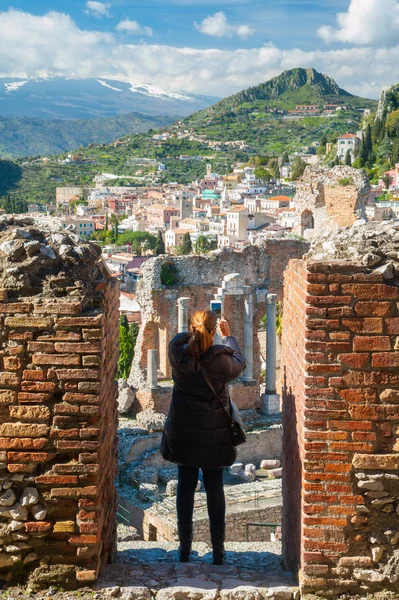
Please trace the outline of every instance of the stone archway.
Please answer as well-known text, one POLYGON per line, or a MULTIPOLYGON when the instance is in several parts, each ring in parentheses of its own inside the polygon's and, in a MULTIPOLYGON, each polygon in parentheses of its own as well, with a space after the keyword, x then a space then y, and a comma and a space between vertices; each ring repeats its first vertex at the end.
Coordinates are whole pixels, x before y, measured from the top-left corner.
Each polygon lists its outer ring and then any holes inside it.
POLYGON ((314 230, 314 216, 312 212, 313 211, 306 209, 308 210, 303 211, 301 215, 301 228, 302 234, 304 234, 306 230, 314 230))

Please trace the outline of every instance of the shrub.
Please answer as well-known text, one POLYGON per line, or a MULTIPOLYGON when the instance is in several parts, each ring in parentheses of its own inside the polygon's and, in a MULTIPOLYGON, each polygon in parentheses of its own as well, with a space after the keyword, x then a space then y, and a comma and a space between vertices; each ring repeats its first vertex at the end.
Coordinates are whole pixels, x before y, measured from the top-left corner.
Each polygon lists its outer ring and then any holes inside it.
POLYGON ((353 181, 352 177, 347 177, 338 180, 338 184, 341 186, 348 186, 353 185, 353 181))
POLYGON ((173 285, 177 282, 178 278, 178 272, 176 267, 173 262, 167 262, 162 265, 161 272, 160 276, 162 284, 169 286, 173 285))

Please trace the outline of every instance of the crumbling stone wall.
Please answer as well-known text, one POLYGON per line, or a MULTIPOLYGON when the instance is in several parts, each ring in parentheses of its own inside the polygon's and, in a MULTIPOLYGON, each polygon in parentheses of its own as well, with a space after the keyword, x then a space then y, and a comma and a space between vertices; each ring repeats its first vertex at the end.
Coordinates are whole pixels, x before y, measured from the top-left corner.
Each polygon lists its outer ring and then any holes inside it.
POLYGON ((302 591, 336 594, 347 592, 353 593, 386 589, 397 590, 399 579, 399 374, 398 336, 399 332, 399 227, 391 224, 371 225, 343 231, 330 240, 335 249, 332 257, 314 260, 312 256, 321 256, 317 245, 306 261, 292 260, 286 273, 283 330, 284 407, 283 472, 283 529, 285 558, 289 569, 299 567, 302 591), (348 239, 352 247, 349 251, 352 260, 348 260, 348 239))
POLYGON ((337 166, 331 169, 324 166, 307 166, 302 179, 297 183, 297 192, 295 197, 296 215, 295 232, 311 236, 313 230, 317 235, 324 229, 330 231, 336 231, 338 227, 344 227, 351 226, 358 218, 365 218, 365 206, 370 194, 370 187, 367 175, 364 171, 345 166, 337 166))
MULTIPOLYGON (((135 355, 129 382, 136 391, 136 410, 153 410, 166 413, 170 402, 171 388, 163 387, 159 390, 149 390, 146 383, 147 349, 158 349, 158 366, 163 379, 169 379, 171 375, 167 352, 169 342, 178 331, 178 315, 177 300, 181 297, 191 298, 189 313, 207 307, 222 283, 224 277, 232 273, 242 273, 242 283, 252 287, 254 306, 254 376, 256 385, 252 386, 235 385, 231 394, 241 408, 254 408, 259 404, 260 351, 257 333, 260 319, 265 312, 265 295, 267 291, 278 294, 282 299, 283 271, 291 258, 300 257, 309 249, 308 244, 295 239, 288 240, 273 240, 261 246, 246 247, 242 253, 224 249, 206 256, 174 257, 160 257, 149 260, 143 266, 143 278, 139 284, 136 297, 142 309, 142 322, 136 345, 135 355), (177 272, 176 285, 164 286, 161 280, 161 268, 166 263, 174 264, 177 272)), ((226 296, 225 313, 231 324, 232 332, 243 348, 244 316, 244 297, 226 296)))
POLYGON ((69 584, 96 579, 100 566, 112 555, 115 526, 116 498, 113 482, 116 470, 116 387, 115 378, 118 348, 118 284, 109 274, 101 259, 101 252, 95 245, 81 242, 78 236, 44 223, 39 224, 30 218, 0 218, 0 335, 1 339, 0 412, 0 579, 11 580, 15 573, 29 575, 31 583, 69 584))

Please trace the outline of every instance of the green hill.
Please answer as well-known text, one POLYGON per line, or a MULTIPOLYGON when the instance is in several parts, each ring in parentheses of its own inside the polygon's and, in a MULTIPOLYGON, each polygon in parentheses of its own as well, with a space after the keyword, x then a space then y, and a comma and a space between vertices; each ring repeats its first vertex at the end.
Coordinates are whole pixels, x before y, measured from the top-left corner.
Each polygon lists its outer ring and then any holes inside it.
POLYGON ((136 185, 142 184, 140 177, 158 169, 157 165, 140 167, 137 163, 140 158, 152 158, 166 165, 166 170, 159 177, 160 181, 173 181, 188 183, 205 175, 206 163, 212 161, 214 170, 223 173, 228 172, 232 164, 237 161, 247 162, 254 155, 271 157, 302 150, 324 137, 333 142, 339 134, 359 129, 365 108, 376 111, 378 102, 357 97, 340 88, 330 77, 318 73, 313 69, 292 69, 269 81, 224 99, 216 104, 166 128, 173 135, 168 141, 160 143, 147 133, 123 137, 124 145, 115 147, 108 144, 95 145, 77 151, 86 158, 82 164, 63 164, 61 160, 65 155, 58 156, 44 164, 39 161, 17 161, 22 168, 22 177, 10 193, 33 202, 48 203, 55 200, 55 187, 70 185, 89 185, 96 173, 106 171, 120 176, 118 183, 129 184, 132 180, 127 177, 137 177, 136 185), (321 109, 328 103, 340 104, 342 110, 331 115, 307 116, 303 117, 286 113, 298 105, 317 104, 321 109), (179 160, 181 154, 189 155, 192 160, 179 160), (244 145, 227 143, 242 140, 244 145))
POLYGON ((151 129, 156 129, 173 123, 177 117, 169 116, 150 116, 134 112, 116 117, 78 120, 51 120, 16 117, 0 117, 0 158, 13 158, 27 156, 43 156, 56 154, 94 143, 109 143, 118 138, 127 134, 147 132, 151 129))

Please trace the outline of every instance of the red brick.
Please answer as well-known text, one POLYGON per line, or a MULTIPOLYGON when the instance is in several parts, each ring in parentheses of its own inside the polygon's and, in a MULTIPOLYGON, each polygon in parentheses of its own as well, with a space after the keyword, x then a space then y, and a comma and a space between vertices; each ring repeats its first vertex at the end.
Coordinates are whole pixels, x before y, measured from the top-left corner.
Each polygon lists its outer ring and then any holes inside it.
POLYGON ((74 535, 69 537, 69 543, 75 545, 94 545, 98 543, 100 538, 96 535, 74 535))
POLYGON ((52 527, 52 523, 51 522, 41 521, 37 521, 33 522, 26 522, 25 525, 25 531, 28 533, 41 533, 45 532, 50 531, 52 527))
POLYGON ((67 302, 64 301, 60 302, 49 302, 45 304, 35 304, 34 308, 34 312, 38 314, 52 314, 56 315, 65 314, 79 314, 82 309, 82 303, 79 301, 69 301, 67 302))
POLYGON ((342 307, 338 307, 328 308, 327 313, 328 318, 349 317, 353 317, 354 313, 353 308, 352 308, 348 306, 344 306, 342 307))
POLYGON ((382 284, 374 284, 367 283, 363 284, 342 284, 342 292, 345 293, 352 294, 357 299, 369 301, 371 300, 390 299, 399 299, 399 291, 395 287, 382 284))
POLYGON ((342 363, 349 366, 350 368, 357 369, 362 369, 366 366, 370 359, 370 355, 367 353, 347 353, 338 355, 338 360, 342 363))
POLYGON ((17 371, 19 370, 21 366, 21 362, 19 358, 12 356, 5 356, 3 360, 3 365, 5 370, 10 371, 17 371))
POLYGON ((0 450, 15 449, 24 449, 39 450, 45 447, 48 442, 47 438, 0 438, 0 450))
POLYGON ((81 381, 94 380, 99 380, 100 376, 98 370, 92 369, 56 369, 56 375, 59 380, 77 380, 81 381))
POLYGON ((375 301, 377 302, 357 302, 355 306, 355 312, 357 316, 362 317, 368 317, 366 316, 376 317, 380 316, 382 317, 390 315, 391 311, 391 304, 388 302, 375 301))
POLYGON ((31 352, 47 352, 49 353, 54 352, 54 344, 50 342, 34 341, 28 343, 28 351, 31 352))
POLYGON ((306 299, 307 303, 310 304, 319 306, 324 305, 350 305, 352 300, 352 296, 339 296, 331 295, 329 296, 307 296, 306 299))
POLYGON ((352 331, 356 333, 382 333, 383 331, 382 318, 357 318, 355 319, 343 319, 342 322, 343 326, 348 327, 352 331))
POLYGON ((347 440, 349 436, 348 432, 340 431, 305 431, 305 439, 326 440, 347 440))
POLYGON ((372 355, 372 367, 380 367, 384 368, 397 367, 399 366, 399 352, 394 352, 396 353, 390 352, 391 353, 376 353, 372 355))
POLYGON ((35 481, 37 484, 52 485, 76 485, 78 482, 78 477, 71 475, 66 476, 56 475, 41 475, 36 477, 35 481))
POLYGON ((77 403, 92 404, 96 405, 100 403, 100 397, 96 395, 87 394, 79 393, 71 393, 69 392, 64 394, 63 399, 64 401, 73 403, 77 403))
POLYGON ((355 337, 353 341, 355 351, 391 351, 391 342, 389 337, 385 336, 377 336, 369 337, 365 336, 363 337, 355 337))
POLYGON ((45 374, 43 371, 39 370, 24 370, 22 376, 23 379, 25 380, 44 381, 45 379, 45 374))
POLYGON ((341 365, 337 364, 338 365, 330 364, 311 364, 307 365, 306 370, 310 373, 339 373, 341 370, 341 365))
POLYGON ((74 317, 66 317, 56 318, 55 323, 56 329, 74 327, 89 327, 98 328, 102 323, 102 314, 92 317, 88 316, 74 317))
POLYGON ((90 354, 94 353, 101 352, 101 347, 99 342, 95 343, 91 342, 84 342, 82 343, 55 343, 55 348, 56 352, 63 353, 77 353, 90 354))
POLYGON ((368 404, 376 402, 376 397, 377 395, 375 390, 368 388, 355 388, 353 389, 346 389, 338 390, 339 396, 349 403, 353 403, 357 404, 360 403, 364 403, 368 404))
POLYGON ((31 303, 21 302, 16 303, 12 303, 0 304, 0 313, 11 314, 19 314, 23 313, 28 314, 32 309, 33 305, 31 303))
POLYGON ((42 403, 47 401, 51 399, 53 394, 49 393, 31 393, 21 392, 19 393, 18 394, 18 401, 21 403, 42 403))
POLYGON ((53 453, 42 452, 38 453, 38 452, 7 452, 7 458, 9 461, 20 462, 31 462, 44 463, 53 460, 57 455, 53 453))
POLYGON ((53 382, 39 381, 22 381, 21 387, 22 391, 27 392, 54 392, 58 390, 57 384, 53 382))
POLYGON ((389 319, 386 319, 387 329, 389 334, 399 334, 399 318, 393 318, 389 319))
POLYGON ((331 442, 330 445, 331 450, 342 451, 367 452, 373 452, 373 444, 365 442, 331 442))
POLYGON ((334 428, 351 431, 356 431, 354 430, 363 431, 370 431, 372 428, 372 424, 368 421, 353 421, 355 420, 347 421, 332 420, 328 422, 328 428, 334 428))
POLYGON ((80 356, 74 355, 45 354, 34 354, 32 357, 32 363, 39 365, 52 365, 75 366, 80 366, 81 362, 80 356))
POLYGON ((372 432, 366 433, 368 432, 354 432, 351 434, 353 441, 376 441, 376 433, 372 432))
POLYGON ((351 334, 348 332, 343 332, 337 331, 339 332, 330 332, 329 335, 329 339, 333 341, 346 341, 350 340, 351 334))

